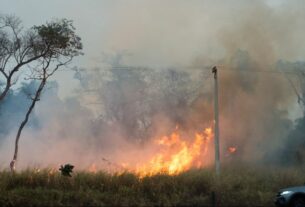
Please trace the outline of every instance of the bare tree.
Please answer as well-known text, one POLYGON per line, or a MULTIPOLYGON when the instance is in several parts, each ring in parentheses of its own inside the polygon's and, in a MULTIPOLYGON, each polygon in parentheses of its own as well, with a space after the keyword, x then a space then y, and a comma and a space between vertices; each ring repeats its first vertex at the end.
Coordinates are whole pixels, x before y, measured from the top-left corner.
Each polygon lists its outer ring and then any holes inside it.
POLYGON ((45 25, 33 27, 35 33, 37 34, 35 42, 35 46, 34 51, 39 54, 47 48, 48 52, 41 57, 37 62, 36 66, 31 68, 31 73, 27 79, 38 80, 40 83, 34 95, 33 96, 29 95, 31 100, 31 104, 28 109, 24 119, 20 125, 16 136, 15 143, 15 147, 13 159, 10 164, 11 170, 14 171, 15 169, 16 163, 18 156, 19 140, 23 129, 27 123, 32 112, 36 104, 36 102, 40 100, 42 92, 47 83, 48 78, 52 76, 60 67, 65 66, 72 61, 74 57, 82 54, 82 46, 81 39, 75 33, 75 29, 71 21, 65 19, 61 19, 63 20, 54 21, 45 25))

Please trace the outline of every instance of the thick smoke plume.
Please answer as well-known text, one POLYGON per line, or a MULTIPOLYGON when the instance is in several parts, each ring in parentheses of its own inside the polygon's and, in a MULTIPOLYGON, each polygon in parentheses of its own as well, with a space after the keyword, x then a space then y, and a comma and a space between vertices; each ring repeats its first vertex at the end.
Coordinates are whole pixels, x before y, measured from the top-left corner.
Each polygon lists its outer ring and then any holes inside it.
MULTIPOLYGON (((215 65, 219 66, 219 77, 220 125, 222 156, 225 161, 226 149, 232 145, 238 148, 238 159, 245 161, 271 161, 281 151, 294 127, 295 116, 297 97, 287 77, 294 82, 298 79, 295 74, 283 74, 291 68, 279 61, 303 61, 305 53, 303 39, 305 18, 304 5, 301 1, 290 1, 281 5, 272 6, 262 1, 240 1, 230 2, 212 1, 120 1, 113 15, 115 16, 106 28, 104 37, 99 42, 104 51, 85 68, 75 68, 74 77, 79 80, 79 86, 71 97, 63 100, 58 98, 58 88, 54 86, 45 92, 32 118, 33 124, 29 125, 21 139, 20 165, 24 167, 31 165, 55 165, 70 162, 81 168, 87 168, 93 163, 101 164, 105 168, 115 168, 117 163, 133 163, 143 161, 155 152, 150 143, 154 138, 171 132, 178 125, 186 135, 213 125, 213 78, 209 67, 215 65)), ((1 131, 2 135, 0 163, 6 164, 11 156, 13 147, 13 139, 16 129, 8 123, 1 131)), ((6 111, 11 110, 1 106, 1 119, 7 120, 6 111)), ((213 160, 212 154, 205 159, 209 165, 213 160)), ((22 107, 16 106, 16 111, 24 111, 22 107)), ((21 92, 15 91, 12 96, 16 96, 21 92)), ((304 89, 297 86, 298 91, 304 89)))

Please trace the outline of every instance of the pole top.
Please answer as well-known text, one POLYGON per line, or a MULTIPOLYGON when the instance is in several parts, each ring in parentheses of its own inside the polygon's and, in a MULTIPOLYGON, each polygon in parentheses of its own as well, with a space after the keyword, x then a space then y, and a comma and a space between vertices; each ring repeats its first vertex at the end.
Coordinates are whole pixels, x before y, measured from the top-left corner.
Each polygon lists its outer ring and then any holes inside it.
POLYGON ((215 65, 212 69, 212 72, 214 75, 215 80, 217 77, 217 67, 215 65))

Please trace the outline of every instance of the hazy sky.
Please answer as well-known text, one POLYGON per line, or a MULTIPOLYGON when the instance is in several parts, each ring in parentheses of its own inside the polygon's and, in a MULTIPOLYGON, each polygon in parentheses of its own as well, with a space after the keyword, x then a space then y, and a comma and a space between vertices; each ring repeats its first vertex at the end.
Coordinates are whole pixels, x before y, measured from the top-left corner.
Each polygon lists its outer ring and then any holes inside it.
MULTIPOLYGON (((14 14, 22 18, 24 25, 28 27, 41 24, 53 18, 67 18, 73 20, 79 35, 83 38, 85 56, 81 58, 81 64, 85 66, 95 66, 95 63, 92 64, 92 60, 98 58, 102 52, 113 50, 128 50, 131 48, 118 48, 114 42, 108 43, 114 33, 113 31, 118 30, 118 27, 124 27, 127 23, 130 27, 134 22, 123 22, 126 15, 131 20, 136 20, 144 24, 152 24, 152 26, 165 24, 156 16, 156 22, 150 22, 154 15, 163 15, 163 11, 165 12, 183 14, 181 19, 176 18, 168 20, 164 20, 166 25, 178 21, 183 21, 186 14, 190 16, 190 20, 197 18, 194 14, 198 13, 198 9, 191 7, 199 5, 205 6, 206 5, 197 2, 206 2, 207 6, 214 10, 222 1, 215 1, 215 5, 211 5, 210 1, 204 1, 192 0, 185 4, 186 1, 177 0, 161 1, 156 1, 152 4, 153 0, 85 0, 6 0, 0 0, 0 13, 9 14, 14 14), (155 7, 160 7, 160 13, 156 12, 155 7), (181 10, 185 9, 185 13, 181 10)), ((264 0, 267 4, 276 9, 276 7, 282 5, 285 0, 264 0)), ((226 8, 234 13, 234 4, 232 7, 227 4, 228 8, 226 8)), ((237 8, 240 1, 234 1, 237 8)), ((134 33, 138 33, 142 31, 130 31, 134 33)), ((205 26, 204 19, 201 25, 205 26)), ((173 32, 173 38, 175 38, 174 29, 173 32)), ((244 1, 250 4, 251 1, 244 1)), ((161 26, 155 29, 162 29, 161 26)), ((201 11, 205 12, 206 8, 201 11)), ((133 29, 132 25, 130 28, 133 29)))
MULTIPOLYGON (((130 65, 153 66, 162 66, 191 65, 198 59, 202 62, 211 62, 224 57, 230 52, 238 47, 247 50, 254 49, 247 44, 253 39, 238 34, 246 29, 248 24, 260 35, 259 39, 269 42, 274 52, 275 59, 286 58, 292 60, 304 59, 305 48, 297 44, 304 36, 304 14, 304 0, 285 0, 234 0, 230 1, 192 0, 188 1, 178 0, 85 0, 0 0, 0 13, 9 14, 14 14, 22 19, 26 28, 43 23, 54 18, 65 18, 72 19, 79 35, 83 39, 85 55, 73 62, 79 66, 89 68, 100 66, 103 54, 111 54, 122 51, 128 55, 122 62, 130 65), (271 38, 278 33, 284 33, 286 26, 292 27, 294 31, 293 35, 283 35, 279 38, 271 38), (259 20, 253 22, 252 18, 259 20), (266 38, 264 33, 269 34, 266 38), (291 41, 288 46, 287 41, 291 41), (297 16, 300 11, 300 17, 297 16)), ((69 93, 76 83, 71 77, 72 73, 62 73, 58 80, 65 83, 65 87, 60 90, 63 95, 69 93)), ((259 58, 264 58, 265 54, 260 56, 255 47, 253 53, 259 58)))
POLYGON ((88 66, 88 62, 95 56, 98 56, 97 53, 102 51, 102 45, 99 45, 100 40, 104 38, 105 31, 110 24, 113 18, 112 14, 116 7, 119 1, 91 0, 87 1, 81 0, 51 0, 53 1, 45 0, 0 0, 0 13, 9 14, 14 14, 22 19, 24 24, 28 27, 41 24, 54 18, 66 18, 74 21, 74 25, 77 29, 77 33, 81 36, 84 44, 84 51, 87 55, 80 59, 83 65, 88 66))

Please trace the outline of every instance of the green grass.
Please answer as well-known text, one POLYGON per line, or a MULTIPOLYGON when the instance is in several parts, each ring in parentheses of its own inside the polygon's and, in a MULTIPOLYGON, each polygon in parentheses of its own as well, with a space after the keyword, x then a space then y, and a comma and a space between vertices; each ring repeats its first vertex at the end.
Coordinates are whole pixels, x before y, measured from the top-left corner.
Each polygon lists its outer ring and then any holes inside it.
POLYGON ((0 206, 211 206, 212 202, 212 192, 216 192, 216 198, 218 203, 223 206, 273 206, 273 200, 275 195, 279 189, 291 186, 304 184, 305 180, 305 174, 303 170, 299 169, 287 169, 240 166, 227 166, 222 169, 222 175, 217 178, 211 169, 190 170, 181 174, 173 176, 162 174, 140 178, 134 174, 126 172, 121 174, 110 174, 103 172, 99 172, 95 174, 83 172, 75 172, 71 178, 62 176, 57 172, 50 175, 48 168, 37 173, 32 170, 26 170, 15 174, 5 171, 0 172, 0 206))

